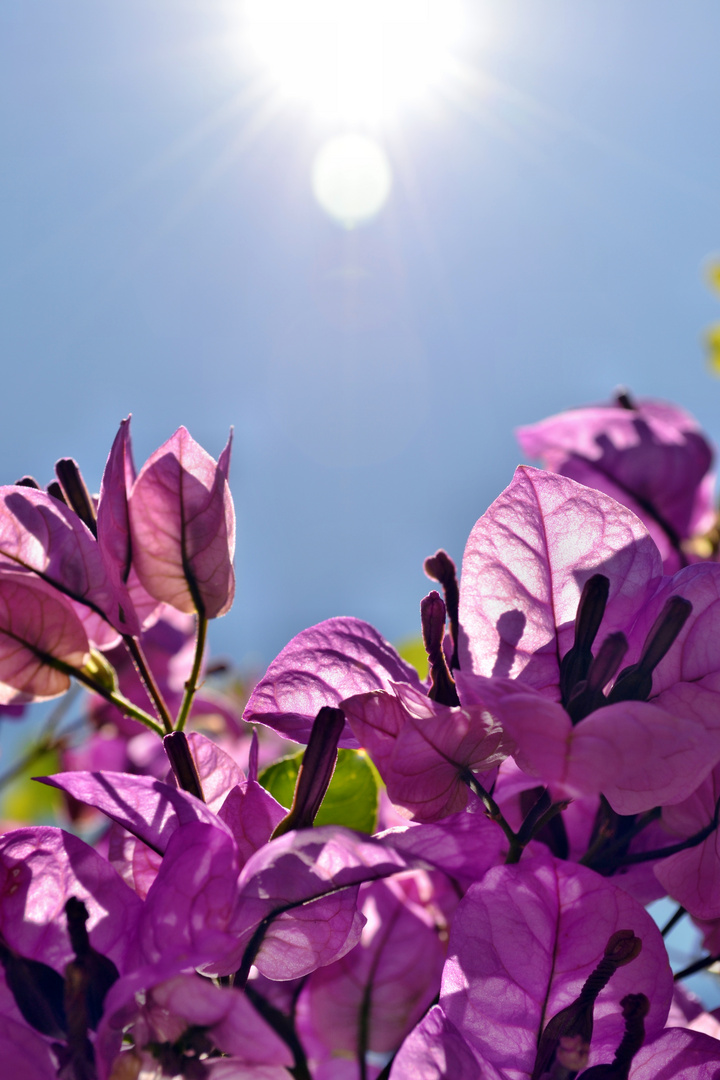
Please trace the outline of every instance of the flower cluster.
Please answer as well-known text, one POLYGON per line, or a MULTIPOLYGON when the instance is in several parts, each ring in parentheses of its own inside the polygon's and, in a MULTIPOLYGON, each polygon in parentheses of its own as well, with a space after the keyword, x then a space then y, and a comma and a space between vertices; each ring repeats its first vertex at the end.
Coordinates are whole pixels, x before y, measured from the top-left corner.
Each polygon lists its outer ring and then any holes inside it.
POLYGON ((46 491, 29 477, 0 490, 0 704, 14 708, 65 693, 73 679, 86 689, 84 743, 63 745, 65 770, 40 781, 62 795, 75 831, 33 824, 0 834, 0 1060, 29 1080, 149 1080, 162 1077, 221 1080, 719 1080, 720 1020, 684 991, 647 904, 667 895, 701 930, 706 951, 694 971, 720 957, 720 566, 712 500, 712 449, 692 419, 673 406, 621 396, 609 405, 576 410, 519 431, 521 446, 547 468, 523 467, 471 530, 460 574, 444 550, 426 559, 425 572, 436 585, 419 605, 429 675, 424 679, 371 625, 340 616, 303 631, 284 648, 252 690, 241 721, 234 696, 208 686, 207 621, 228 611, 233 599, 234 512, 228 486, 230 443, 216 462, 182 428, 135 473, 127 420, 113 443, 97 499, 88 492, 75 461, 61 460, 46 491))

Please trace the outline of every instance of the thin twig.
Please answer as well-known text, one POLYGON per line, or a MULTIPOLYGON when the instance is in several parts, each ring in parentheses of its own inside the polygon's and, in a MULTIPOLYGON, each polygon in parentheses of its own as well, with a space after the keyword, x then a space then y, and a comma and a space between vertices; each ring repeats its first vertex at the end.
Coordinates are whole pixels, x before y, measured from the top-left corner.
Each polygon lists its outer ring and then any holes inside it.
POLYGON ((716 962, 720 960, 720 954, 716 955, 709 955, 698 960, 673 975, 673 981, 677 982, 681 979, 706 969, 716 962))
POLYGON ((680 904, 674 913, 661 930, 661 934, 664 938, 668 935, 686 913, 686 909, 680 904))
POLYGON ((628 845, 641 831, 654 821, 658 820, 661 814, 661 807, 656 807, 642 815, 640 815, 634 825, 624 834, 611 842, 603 850, 603 845, 608 838, 601 834, 592 846, 579 861, 581 865, 596 869, 617 852, 628 845))
POLYGON ((161 720, 166 733, 172 732, 173 728, 172 718, 167 705, 150 669, 140 642, 135 638, 129 635, 123 635, 123 641, 132 658, 142 682, 161 720))
POLYGON ((189 678, 185 684, 185 692, 175 729, 182 732, 190 710, 194 696, 198 688, 198 684, 205 646, 207 633, 208 621, 204 614, 198 613, 197 618, 197 631, 195 655, 192 670, 189 678))
POLYGON ((460 775, 462 779, 479 798, 485 808, 486 816, 498 824, 510 843, 510 849, 505 863, 518 862, 523 850, 518 844, 517 836, 503 815, 498 805, 469 769, 463 769, 460 775))

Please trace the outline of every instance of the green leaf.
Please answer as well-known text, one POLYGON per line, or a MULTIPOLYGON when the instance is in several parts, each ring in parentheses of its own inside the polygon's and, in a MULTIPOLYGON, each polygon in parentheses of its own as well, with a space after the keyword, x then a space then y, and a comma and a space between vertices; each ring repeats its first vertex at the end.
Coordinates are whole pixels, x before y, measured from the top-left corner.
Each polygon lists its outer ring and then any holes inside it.
POLYGON ((422 680, 427 679, 429 667, 427 655, 423 641, 422 636, 406 638, 395 644, 399 654, 403 659, 414 666, 422 680))
MULTIPOLYGON (((315 821, 316 826, 332 824, 344 826, 369 834, 374 832, 377 824, 378 800, 381 781, 375 767, 364 750, 340 749, 338 753, 338 761, 330 784, 315 821)), ((298 773, 303 756, 302 752, 279 760, 262 771, 258 781, 280 804, 289 809, 291 805, 298 773)))
POLYGON ((261 785, 283 806, 288 810, 291 806, 300 763, 303 755, 302 751, 297 754, 281 758, 264 769, 259 773, 258 779, 261 785))
POLYGON ((57 814, 63 803, 62 793, 55 789, 34 782, 31 777, 50 775, 60 770, 59 754, 55 750, 38 753, 27 767, 2 791, 0 799, 0 815, 3 819, 24 823, 41 824, 56 823, 57 814))

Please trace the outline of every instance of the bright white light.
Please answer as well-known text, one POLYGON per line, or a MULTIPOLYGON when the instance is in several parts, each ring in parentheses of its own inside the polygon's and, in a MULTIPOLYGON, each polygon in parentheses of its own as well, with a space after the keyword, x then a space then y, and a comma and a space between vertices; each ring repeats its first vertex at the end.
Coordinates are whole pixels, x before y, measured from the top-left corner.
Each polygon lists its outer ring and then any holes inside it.
POLYGON ((450 49, 461 33, 461 0, 245 0, 245 24, 249 40, 259 58, 267 65, 284 94, 307 101, 326 118, 352 123, 376 123, 394 114, 403 103, 418 98, 442 80, 450 65, 450 49))
POLYGON ((342 225, 351 228, 374 217, 384 205, 391 190, 392 178, 391 168, 385 153, 378 143, 368 137, 355 134, 349 134, 331 139, 321 147, 313 163, 312 178, 313 191, 318 202, 327 213, 342 225))

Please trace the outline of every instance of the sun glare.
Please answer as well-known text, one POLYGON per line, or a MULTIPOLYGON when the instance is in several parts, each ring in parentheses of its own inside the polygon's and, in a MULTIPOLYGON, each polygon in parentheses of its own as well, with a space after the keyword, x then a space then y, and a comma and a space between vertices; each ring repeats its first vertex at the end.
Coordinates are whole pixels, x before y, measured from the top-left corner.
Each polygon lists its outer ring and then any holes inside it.
POLYGON ((345 123, 377 124, 394 116, 404 104, 416 100, 441 83, 451 66, 451 49, 462 31, 460 0, 245 0, 245 30, 253 50, 285 95, 307 102, 324 118, 345 123))

